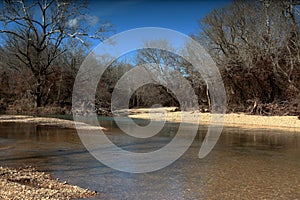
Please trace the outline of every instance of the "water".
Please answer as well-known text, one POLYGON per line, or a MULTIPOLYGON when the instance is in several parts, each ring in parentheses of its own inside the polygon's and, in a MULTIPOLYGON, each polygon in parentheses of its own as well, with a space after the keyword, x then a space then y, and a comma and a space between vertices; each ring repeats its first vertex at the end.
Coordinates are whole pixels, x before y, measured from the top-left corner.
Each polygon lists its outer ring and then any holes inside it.
MULTIPOLYGON (((75 130, 57 128, 53 127, 37 126, 32 124, 0 123, 0 165, 17 167, 30 165, 47 172, 60 179, 76 185, 98 191, 101 195, 91 199, 300 199, 300 133, 292 132, 275 131, 260 129, 256 130, 226 127, 213 151, 202 160, 197 157, 201 143, 207 130, 206 126, 200 126, 198 135, 193 144, 183 156, 171 165, 159 171, 143 174, 131 174, 110 169, 99 162, 90 155, 82 144, 75 130)), ((109 118, 102 118, 101 124, 109 129, 107 134, 113 142, 127 150, 145 152, 156 150, 169 142, 177 131, 177 124, 169 123, 159 135, 148 140, 136 139, 131 138, 120 132, 113 121, 109 118)), ((139 124, 147 124, 147 121, 139 120, 139 124)))

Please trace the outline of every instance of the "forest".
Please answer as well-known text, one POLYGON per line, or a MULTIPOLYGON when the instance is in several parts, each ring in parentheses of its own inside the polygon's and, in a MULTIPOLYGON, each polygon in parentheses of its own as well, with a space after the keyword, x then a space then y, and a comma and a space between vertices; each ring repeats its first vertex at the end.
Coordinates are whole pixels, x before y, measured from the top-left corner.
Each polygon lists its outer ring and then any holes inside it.
MULTIPOLYGON (((295 115, 300 116, 300 78, 300 2, 295 0, 273 1, 243 1, 234 1, 225 7, 215 9, 203 18, 198 20, 198 30, 190 35, 193 39, 201 44, 211 56, 218 66, 225 86, 227 97, 227 112, 243 112, 260 115, 295 115)), ((95 20, 95 24, 90 25, 93 21, 88 14, 86 3, 54 0, 31 2, 5 0, 0 13, 0 113, 21 114, 71 114, 73 85, 79 67, 91 49, 92 43, 102 41, 114 33, 114 28, 109 22, 102 20, 95 20)), ((199 107, 200 112, 210 112, 210 106, 209 89, 200 74, 193 70, 193 66, 181 57, 172 53, 160 50, 148 48, 149 44, 145 43, 145 48, 134 52, 127 56, 112 63, 102 76, 98 86, 95 105, 97 114, 102 115, 110 115, 112 93, 118 80, 128 71, 137 65, 147 63, 155 63, 159 65, 166 65, 170 67, 155 68, 155 73, 161 77, 166 77, 174 71, 181 73, 189 81, 198 97, 199 107)), ((135 91, 131 98, 130 103, 130 108, 149 107, 155 104, 160 104, 164 106, 180 106, 176 97, 168 88, 158 84, 147 84, 135 91)), ((173 45, 163 41, 154 41, 163 46, 173 45)))

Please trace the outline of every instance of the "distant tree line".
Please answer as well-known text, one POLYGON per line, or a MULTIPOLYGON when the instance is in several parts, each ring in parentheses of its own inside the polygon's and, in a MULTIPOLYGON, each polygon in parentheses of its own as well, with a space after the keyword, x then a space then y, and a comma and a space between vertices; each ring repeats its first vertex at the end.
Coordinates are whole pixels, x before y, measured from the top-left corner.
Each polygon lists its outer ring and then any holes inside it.
MULTIPOLYGON (((278 1, 243 1, 234 1, 226 7, 216 9, 199 21, 199 31, 192 34, 193 39, 201 43, 210 54, 216 63, 222 75, 227 95, 228 112, 247 112, 252 114, 271 115, 299 115, 300 109, 300 46, 299 24, 300 14, 297 6, 299 2, 294 0, 278 1)), ((72 90, 77 71, 88 52, 90 37, 103 40, 110 31, 110 25, 97 18, 97 29, 91 36, 88 23, 92 19, 85 11, 87 4, 65 2, 53 1, 37 1, 30 4, 19 1, 5 1, 0 20, 2 24, 0 35, 3 43, 0 47, 0 112, 25 113, 39 112, 43 114, 56 113, 70 114, 72 90), (37 14, 33 9, 40 10, 37 14)), ((134 92, 129 103, 129 107, 149 107, 155 104, 160 104, 164 106, 180 106, 175 94, 169 88, 180 88, 182 83, 172 82, 177 76, 182 75, 187 79, 197 95, 201 111, 210 111, 210 102, 209 89, 200 74, 194 70, 192 65, 178 55, 162 50, 147 48, 151 42, 155 42, 163 48, 168 45, 170 49, 172 44, 162 40, 145 42, 145 49, 138 50, 126 59, 116 61, 105 71, 98 85, 95 104, 97 113, 103 115, 109 115, 111 107, 111 96, 117 82, 122 76, 136 65, 155 62, 156 66, 148 66, 147 70, 164 82, 164 86, 155 81, 140 88, 134 92)), ((184 91, 180 91, 181 95, 186 95, 184 91)), ((174 49, 174 52, 184 50, 174 49)))

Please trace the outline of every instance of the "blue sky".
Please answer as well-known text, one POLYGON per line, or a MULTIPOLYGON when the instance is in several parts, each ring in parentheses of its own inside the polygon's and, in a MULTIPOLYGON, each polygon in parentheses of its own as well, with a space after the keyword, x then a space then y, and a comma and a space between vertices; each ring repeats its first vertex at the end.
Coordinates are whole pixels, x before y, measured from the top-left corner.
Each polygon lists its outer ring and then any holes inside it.
MULTIPOLYGON (((172 29, 188 35, 196 32, 199 27, 197 21, 202 18, 214 9, 222 7, 231 4, 229 0, 222 1, 220 0, 211 1, 205 0, 189 0, 185 1, 173 0, 167 0, 163 1, 155 0, 99 0, 89 0, 88 15, 90 16, 91 26, 95 16, 98 17, 109 22, 114 25, 113 30, 117 33, 131 29, 143 27, 160 27, 172 29)), ((94 45, 100 44, 96 41, 93 41, 94 45)), ((0 7, 2 6, 2 2, 0 0, 0 7)), ((0 42, 2 41, 0 36, 0 42)))
MULTIPOLYGON (((199 28, 197 21, 205 16, 214 9, 222 7, 230 4, 230 1, 223 1, 217 0, 213 1, 189 0, 185 1, 173 0, 162 1, 156 0, 126 0, 128 1, 113 0, 109 1, 105 0, 99 1, 91 0, 89 7, 89 15, 98 17, 109 22, 114 25, 115 34, 128 30, 143 27, 159 27, 172 29, 183 33, 189 35, 196 32, 199 28)), ((96 47, 99 42, 95 42, 92 48, 96 47)), ((128 54, 129 58, 135 54, 128 54)))
POLYGON ((197 20, 202 18, 213 9, 228 5, 231 1, 213 1, 189 0, 185 1, 173 0, 162 1, 154 0, 139 0, 115 1, 91 1, 89 7, 90 15, 94 15, 110 22, 114 25, 114 30, 118 33, 130 29, 142 27, 161 27, 168 28, 187 34, 195 32, 198 29, 197 20))

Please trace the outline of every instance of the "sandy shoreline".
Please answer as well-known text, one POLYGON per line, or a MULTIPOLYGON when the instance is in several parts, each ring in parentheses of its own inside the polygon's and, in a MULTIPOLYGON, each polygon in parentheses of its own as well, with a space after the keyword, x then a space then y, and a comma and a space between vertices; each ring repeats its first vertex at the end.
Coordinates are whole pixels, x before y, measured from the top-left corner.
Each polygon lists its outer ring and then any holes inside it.
MULTIPOLYGON (((0 123, 10 122, 23 123, 35 123, 39 125, 48 125, 55 126, 63 128, 68 128, 75 129, 75 126, 74 121, 61 119, 56 118, 44 117, 36 117, 24 115, 0 115, 0 123)), ((85 123, 79 122, 77 122, 77 124, 76 129, 89 130, 97 130, 102 129, 100 130, 104 130, 106 129, 102 127, 89 125, 85 123)))
MULTIPOLYGON (((248 115, 244 113, 232 113, 224 115, 224 126, 231 126, 245 128, 261 129, 262 128, 277 130, 282 130, 289 131, 300 132, 300 121, 297 116, 268 116, 248 115)), ((145 119, 149 119, 151 118, 155 120, 160 121, 164 120, 164 115, 161 114, 165 112, 167 116, 165 120, 169 122, 182 122, 181 118, 183 113, 192 119, 186 118, 184 119, 190 123, 192 123, 194 117, 200 117, 200 124, 209 125, 211 121, 211 113, 203 113, 187 111, 183 112, 179 111, 174 111, 176 107, 165 107, 163 108, 154 108, 156 109, 148 108, 130 109, 118 111, 119 115, 128 116, 132 118, 145 119), (149 114, 151 111, 151 117, 149 114)), ((50 125, 59 127, 64 128, 68 128, 75 129, 75 125, 73 121, 61 119, 44 117, 37 117, 22 115, 0 115, 0 123, 10 122, 27 123, 35 123, 39 125, 50 125)), ((100 129, 105 130, 105 127, 101 127, 89 125, 84 123, 78 122, 77 128, 84 130, 98 130, 100 129)))
MULTIPOLYGON (((244 128, 248 128, 259 129, 264 128, 269 129, 291 131, 300 132, 300 121, 297 116, 267 116, 247 115, 243 113, 232 113, 224 115, 224 126, 232 126, 244 128)), ((151 115, 152 119, 157 120, 163 120, 161 112, 165 110, 167 114, 166 121, 173 122, 181 122, 181 118, 182 112, 178 111, 174 112, 175 108, 167 108, 147 109, 149 108, 141 109, 130 109, 122 112, 126 113, 127 111, 129 117, 133 118, 148 119, 150 118, 149 111, 151 111, 151 115)), ((190 112, 184 112, 188 113, 191 118, 200 117, 200 124, 210 124, 212 114, 208 113, 190 112)), ((184 118, 188 121, 190 120, 184 118)))

